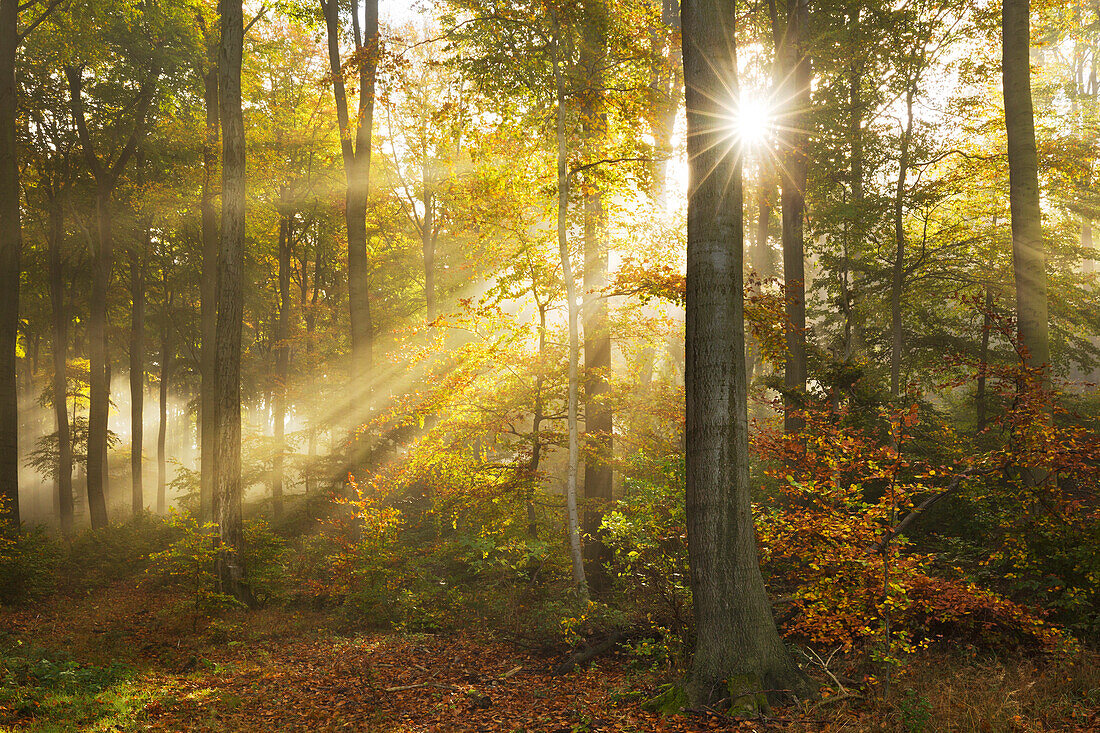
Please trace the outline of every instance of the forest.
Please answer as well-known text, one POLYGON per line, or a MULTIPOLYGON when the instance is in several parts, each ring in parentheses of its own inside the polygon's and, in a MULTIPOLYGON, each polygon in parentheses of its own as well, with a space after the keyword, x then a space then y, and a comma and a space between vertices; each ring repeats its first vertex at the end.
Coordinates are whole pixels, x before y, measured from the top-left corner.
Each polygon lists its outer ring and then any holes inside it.
POLYGON ((0 731, 908 731, 1100 731, 1100 241, 1100 0, 0 0, 0 731))

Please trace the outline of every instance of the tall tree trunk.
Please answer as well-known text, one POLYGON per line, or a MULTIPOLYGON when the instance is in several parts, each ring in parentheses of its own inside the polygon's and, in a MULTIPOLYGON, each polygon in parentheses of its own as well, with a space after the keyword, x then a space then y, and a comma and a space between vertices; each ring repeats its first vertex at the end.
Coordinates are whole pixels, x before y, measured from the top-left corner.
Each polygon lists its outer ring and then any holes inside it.
MULTIPOLYGON (((845 225, 847 236, 845 240, 842 260, 841 305, 844 316, 844 332, 843 357, 845 361, 850 360, 856 351, 858 325, 855 321, 853 287, 854 274, 851 265, 851 254, 863 239, 865 228, 863 223, 864 211, 864 144, 862 130, 863 114, 862 81, 866 65, 862 57, 857 54, 849 63, 849 101, 848 134, 850 149, 850 183, 851 204, 855 215, 845 225)), ((848 43, 851 48, 862 48, 861 5, 855 2, 849 9, 849 30, 848 43)))
POLYGON ((64 241, 64 205, 59 195, 50 200, 48 253, 49 275, 49 289, 52 312, 52 356, 53 366, 52 393, 59 450, 58 479, 57 483, 59 515, 62 531, 65 536, 72 535, 74 515, 72 477, 73 457, 67 395, 67 355, 70 318, 66 303, 62 249, 64 241))
POLYGON ((1042 231, 1037 168, 1037 158, 1030 77, 1030 0, 1004 0, 1002 7, 1003 33, 1003 90, 1008 147, 1013 262, 1017 301, 1017 322, 1020 341, 1027 351, 1026 365, 1042 370, 1042 383, 1049 382, 1050 351, 1049 347, 1046 254, 1042 231))
POLYGON ((217 163, 217 148, 219 140, 217 46, 213 39, 207 38, 207 69, 204 75, 205 136, 203 146, 203 174, 201 200, 202 264, 200 279, 201 336, 200 371, 201 376, 199 421, 200 445, 200 518, 204 521, 213 521, 214 459, 215 454, 214 437, 216 347, 219 235, 214 186, 217 163))
POLYGON ((987 393, 987 375, 989 360, 990 329, 992 328, 993 294, 991 287, 987 285, 985 289, 984 300, 984 308, 982 314, 982 330, 979 355, 979 369, 976 388, 976 400, 975 398, 977 431, 981 432, 986 428, 988 419, 987 393))
MULTIPOLYGON (((366 210, 369 193, 369 179, 378 43, 378 0, 365 0, 362 33, 359 20, 359 0, 352 3, 353 29, 359 78, 358 112, 353 131, 349 113, 339 48, 339 3, 335 0, 320 0, 326 23, 329 58, 341 137, 341 150, 347 182, 345 216, 348 239, 349 306, 352 352, 351 376, 360 388, 372 364, 372 329, 369 298, 368 267, 366 252, 366 210)), ((353 395, 359 395, 359 390, 353 389, 353 395)))
POLYGON ((107 297, 113 257, 113 225, 110 208, 111 196, 122 172, 135 151, 145 132, 145 117, 153 98, 160 73, 159 67, 154 67, 142 81, 137 95, 132 131, 114 161, 101 162, 94 150, 85 117, 82 94, 83 84, 83 67, 66 66, 64 70, 70 91, 71 111, 85 159, 96 183, 96 241, 92 259, 92 275, 87 332, 90 375, 88 434, 88 490, 89 512, 93 529, 107 525, 108 478, 107 474, 108 422, 110 395, 110 369, 107 324, 107 297))
POLYGON ((92 259, 92 280, 89 301, 88 335, 89 375, 89 408, 87 441, 88 457, 88 497, 90 521, 93 529, 105 527, 108 523, 107 506, 109 483, 106 459, 110 394, 109 350, 107 340, 107 293, 112 262, 112 223, 109 208, 109 192, 104 185, 99 184, 96 193, 97 240, 92 259))
POLYGON ((166 312, 161 331, 159 391, 159 421, 157 441, 157 456, 158 468, 156 513, 163 515, 167 509, 166 489, 167 485, 166 445, 167 423, 168 414, 167 403, 172 355, 169 324, 166 312))
POLYGON ((663 210, 667 206, 669 190, 667 173, 669 162, 673 156, 673 134, 683 88, 682 61, 680 48, 675 36, 680 27, 680 9, 678 0, 661 0, 661 26, 651 30, 651 48, 654 60, 650 72, 650 86, 655 98, 650 125, 654 141, 654 153, 651 169, 654 199, 663 210))
MULTIPOLYGON (((311 294, 308 282, 308 262, 307 255, 303 255, 300 305, 305 314, 306 339, 305 344, 305 368, 310 371, 313 367, 315 317, 318 297, 317 278, 320 265, 320 259, 317 247, 319 242, 315 238, 314 249, 314 264, 313 285, 311 294)), ((317 429, 312 417, 307 432, 307 467, 304 472, 304 489, 307 496, 312 495, 315 484, 315 468, 313 460, 316 456, 317 438, 317 429)))
POLYGON ((556 117, 557 179, 558 187, 557 234, 567 305, 569 342, 567 402, 568 454, 566 490, 567 518, 574 581, 581 599, 588 600, 588 588, 584 565, 577 497, 577 483, 579 464, 578 397, 579 390, 580 328, 575 285, 568 242, 568 207, 570 187, 566 133, 565 81, 562 66, 562 32, 555 16, 553 21, 555 29, 555 44, 553 66, 557 110, 556 117))
MULTIPOLYGON (((585 571, 590 590, 599 597, 610 591, 611 579, 607 568, 612 560, 612 552, 603 540, 602 524, 605 512, 612 500, 613 482, 613 411, 607 403, 610 391, 611 347, 608 304, 603 292, 608 283, 608 250, 602 192, 597 169, 589 168, 585 173, 584 216, 584 270, 583 274, 585 435, 584 504, 583 524, 585 571)), ((605 0, 587 0, 584 10, 585 17, 580 62, 585 85, 580 102, 586 156, 590 165, 601 158, 607 124, 604 96, 603 66, 606 62, 608 11, 605 0)))
POLYGON ((145 258, 150 246, 151 237, 150 226, 145 223, 142 244, 131 247, 129 254, 131 297, 131 328, 129 350, 129 380, 131 404, 131 455, 132 509, 134 516, 139 516, 144 509, 143 484, 143 417, 144 395, 144 340, 145 258))
POLYGON ((759 567, 750 499, 746 375, 744 357, 742 182, 739 151, 729 151, 713 121, 722 117, 731 88, 736 92, 735 3, 728 0, 695 0, 684 3, 683 30, 689 171, 686 334, 686 402, 687 536, 696 633, 688 690, 691 705, 709 705, 728 696, 736 709, 766 706, 761 690, 773 698, 792 693, 804 698, 813 693, 811 685, 794 664, 777 631, 759 567))
POLYGON ((285 425, 289 363, 290 258, 292 236, 293 214, 283 213, 280 219, 279 249, 278 254, 279 312, 275 336, 276 346, 276 380, 274 402, 274 422, 275 453, 272 489, 273 511, 275 518, 281 517, 283 510, 285 445, 285 425))
POLYGON ((424 287, 427 322, 431 323, 437 316, 437 298, 435 280, 436 239, 437 235, 435 219, 435 199, 433 189, 433 177, 426 154, 423 163, 423 186, 422 201, 424 208, 424 214, 421 228, 422 250, 425 283, 424 287))
POLYGON ((241 69, 243 49, 243 21, 242 0, 219 0, 221 35, 219 55, 219 105, 222 128, 222 204, 216 334, 215 406, 214 515, 219 527, 217 567, 218 590, 248 604, 254 602, 246 580, 243 550, 242 514, 240 362, 243 319, 242 282, 246 193, 245 141, 241 91, 241 69))
POLYGON ((545 418, 543 389, 545 380, 546 356, 546 327, 548 304, 540 299, 537 292, 537 276, 532 271, 532 295, 535 301, 539 315, 538 370, 535 382, 535 398, 532 416, 532 450, 528 470, 532 483, 527 496, 527 516, 528 520, 527 535, 532 538, 538 538, 538 527, 534 501, 535 491, 534 482, 540 467, 542 443, 541 438, 541 426, 545 418))
POLYGON ((15 70, 16 54, 19 43, 18 29, 19 0, 0 0, 0 221, 4 221, 0 228, 0 512, 6 512, 7 523, 17 527, 20 520, 18 474, 18 408, 16 348, 19 322, 20 259, 21 255, 20 190, 16 128, 17 94, 15 70))
POLYGON ((892 271, 890 297, 891 317, 890 391, 892 397, 897 398, 900 392, 901 365, 904 348, 904 335, 902 319, 902 300, 905 283, 905 247, 904 214, 907 170, 909 165, 910 147, 913 126, 914 80, 910 80, 906 90, 906 103, 907 117, 900 144, 899 169, 895 192, 894 213, 895 253, 892 271))
POLYGON ((786 311, 787 319, 784 387, 785 431, 790 434, 801 429, 804 420, 795 412, 800 409, 807 378, 806 351, 806 298, 804 238, 805 191, 807 179, 807 139, 805 119, 810 103, 811 66, 805 47, 808 18, 808 0, 788 0, 785 27, 777 53, 782 80, 781 99, 785 100, 780 129, 782 233, 783 267, 786 292, 786 311))

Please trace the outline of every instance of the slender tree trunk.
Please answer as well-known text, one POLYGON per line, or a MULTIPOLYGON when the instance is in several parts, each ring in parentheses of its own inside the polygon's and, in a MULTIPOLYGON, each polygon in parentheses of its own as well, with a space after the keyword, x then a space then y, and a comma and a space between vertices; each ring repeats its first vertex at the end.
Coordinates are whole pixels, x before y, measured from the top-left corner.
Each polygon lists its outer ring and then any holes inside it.
POLYGON ((1026 365, 1041 370, 1043 384, 1049 383, 1050 352, 1049 348, 1046 255, 1041 223, 1035 135, 1030 76, 1029 0, 1004 0, 1002 5, 1003 33, 1003 89, 1008 146, 1011 224, 1013 245, 1013 260, 1017 302, 1017 318, 1019 337, 1027 352, 1026 365))
POLYGON ((278 519, 283 513, 285 442, 285 425, 289 363, 290 258, 292 236, 293 214, 286 213, 281 216, 278 258, 279 300, 279 312, 276 334, 276 379, 274 405, 274 432, 276 452, 274 462, 274 474, 272 486, 273 514, 278 519))
POLYGON ((992 289, 986 285, 984 299, 984 309, 982 315, 982 330, 979 355, 979 369, 977 381, 975 402, 976 411, 977 432, 983 431, 987 425, 987 375, 989 360, 990 329, 992 328, 992 313, 994 305, 992 289))
MULTIPOLYGON (((368 267, 366 252, 366 210, 369 193, 369 180, 378 40, 378 0, 365 0, 362 35, 359 22, 359 0, 352 3, 353 24, 359 73, 359 96, 358 113, 353 131, 349 113, 339 48, 339 6, 336 0, 320 0, 326 23, 329 59, 341 136, 341 148, 347 183, 345 215, 348 239, 349 306, 352 349, 352 379, 360 388, 372 364, 372 329, 369 298, 368 267)), ((353 394, 359 395, 359 390, 352 390, 353 394)))
POLYGON ((219 0, 221 35, 219 54, 219 105, 222 128, 222 204, 216 334, 215 406, 214 515, 219 526, 217 568, 218 590, 248 604, 254 602, 246 581, 242 516, 240 361, 243 319, 242 282, 246 196, 245 140, 241 91, 241 71, 243 47, 243 21, 242 0, 219 0))
POLYGON ((573 578, 581 599, 588 600, 588 588, 584 565, 577 497, 577 483, 579 464, 578 402, 579 382, 580 342, 578 308, 575 285, 568 242, 568 207, 570 186, 566 132, 565 83, 561 66, 561 30, 554 19, 557 46, 553 63, 557 106, 556 127, 558 200, 557 215, 557 233, 560 258, 565 286, 568 318, 569 352, 567 399, 568 453, 566 493, 567 520, 573 570, 573 578))
POLYGON ((167 509, 166 489, 167 485, 166 442, 168 410, 167 403, 172 355, 169 324, 166 312, 161 332, 160 358, 159 395, 159 423, 157 441, 158 476, 157 487, 157 513, 163 515, 167 509))
POLYGON ((159 67, 152 69, 141 83, 136 100, 132 131, 114 162, 101 162, 93 148, 85 117, 82 95, 84 69, 66 65, 65 70, 71 98, 71 111, 85 159, 96 183, 96 209, 97 239, 92 258, 92 274, 87 331, 90 376, 88 432, 88 490, 89 512, 93 529, 107 525, 107 498, 109 490, 107 473, 108 423, 110 396, 110 368, 107 326, 107 297, 113 258, 113 225, 110 208, 110 200, 118 179, 145 132, 145 117, 153 98, 160 73, 159 67))
POLYGON ((65 298, 65 289, 62 251, 65 230, 63 201, 56 195, 50 202, 48 254, 49 266, 49 288, 52 311, 52 352, 53 370, 52 391, 59 450, 58 479, 57 483, 59 515, 63 535, 70 536, 73 530, 74 506, 72 479, 73 456, 67 397, 67 354, 70 319, 65 298))
MULTIPOLYGON (((308 371, 313 368, 313 364, 315 317, 318 293, 317 278, 320 261, 319 253, 316 248, 317 244, 315 239, 314 269, 312 293, 310 295, 307 278, 308 268, 307 255, 303 255, 302 268, 302 281, 300 305, 305 314, 306 339, 305 344, 305 367, 308 371)), ((317 439, 317 429, 312 418, 307 433, 307 467, 304 472, 304 489, 307 496, 312 495, 315 486, 314 471, 315 473, 314 459, 316 455, 317 439)))
POLYGON ((431 322, 437 317, 437 307, 435 277, 436 236, 435 211, 435 201, 432 189, 433 181, 428 161, 426 156, 423 165, 423 188, 422 201, 424 208, 424 215, 421 228, 422 249, 425 283, 424 287, 427 321, 431 322))
POLYGON ((785 431, 790 434, 801 429, 804 420, 795 412, 800 409, 807 378, 806 353, 806 297, 804 240, 805 191, 807 179, 807 139, 805 119, 810 102, 811 66, 805 47, 805 35, 808 22, 808 0, 788 0, 786 25, 777 54, 784 83, 781 88, 787 109, 783 110, 780 139, 782 157, 781 174, 782 240, 787 319, 786 344, 787 349, 784 382, 785 431))
POLYGON ((20 519, 18 476, 18 403, 16 347, 19 323, 19 296, 21 248, 20 191, 16 129, 17 91, 15 71, 16 54, 19 43, 18 28, 19 0, 0 0, 0 219, 3 223, 0 227, 0 512, 6 512, 7 523, 17 527, 20 519))
POLYGON ((217 44, 207 38, 207 70, 203 77, 206 124, 203 148, 203 175, 201 201, 202 253, 202 267, 200 279, 201 336, 200 371, 201 376, 199 422, 200 444, 200 516, 203 521, 211 521, 213 517, 213 490, 215 469, 214 420, 216 397, 214 389, 216 362, 215 342, 216 338, 218 277, 219 235, 214 186, 217 164, 217 151, 219 135, 218 102, 218 78, 216 54, 217 44))
POLYGON ((891 333, 890 384, 891 396, 895 398, 900 394, 900 384, 901 366, 904 348, 904 335, 902 319, 902 300, 905 283, 905 247, 904 214, 906 183, 913 123, 914 81, 906 89, 907 120, 901 139, 899 161, 899 169, 895 192, 894 211, 895 255, 892 272, 890 297, 891 309, 891 333))
POLYGON ((97 240, 92 259, 92 281, 89 299, 88 338, 88 350, 90 370, 89 409, 87 442, 88 454, 88 496, 91 525, 93 529, 105 527, 108 523, 107 500, 109 489, 107 466, 107 439, 110 393, 107 333, 107 292, 112 260, 112 224, 109 209, 109 193, 103 185, 98 185, 96 195, 97 240))
POLYGON ((538 538, 538 527, 534 501, 535 489, 534 480, 538 473, 540 466, 542 444, 541 439, 541 425, 545 418, 543 388, 545 379, 544 372, 546 365, 546 325, 548 304, 539 299, 537 292, 537 285, 532 272, 532 294, 535 300, 539 315, 539 365, 535 383, 535 399, 532 417, 532 450, 528 471, 531 477, 532 484, 527 497, 528 537, 538 538))
POLYGON ((775 207, 775 180, 767 160, 760 162, 762 168, 760 187, 757 197, 757 210, 758 214, 756 223, 754 247, 755 261, 752 267, 762 279, 769 279, 777 276, 774 257, 768 243, 772 212, 775 207))
POLYGON ((686 334, 686 402, 687 536, 697 638, 688 685, 689 703, 700 707, 730 697, 734 709, 766 707, 762 692, 776 698, 794 694, 805 699, 813 689, 792 660, 777 631, 759 567, 750 498, 746 375, 744 357, 742 184, 739 152, 729 150, 712 120, 722 117, 731 87, 736 91, 735 3, 725 0, 695 0, 684 3, 683 30, 689 171, 686 334))
MULTIPOLYGON (((851 265, 851 254, 863 239, 865 230, 864 220, 864 144, 862 130, 863 114, 862 83, 865 67, 863 59, 857 55, 849 64, 849 103, 848 134, 850 149, 850 188, 852 208, 855 214, 846 225, 847 237, 845 241, 842 262, 842 307, 844 314, 844 333, 843 356, 846 361, 852 358, 856 350, 858 324, 855 319, 852 281, 854 277, 851 265)), ((849 8, 849 43, 851 48, 862 48, 861 6, 856 2, 849 8)))
MULTIPOLYGON (((605 512, 613 498, 613 412, 607 402, 610 390, 611 346, 608 303, 602 292, 608 284, 608 251, 602 191, 597 169, 589 168, 585 175, 584 214, 584 270, 583 274, 585 438, 583 535, 584 545, 585 573, 591 593, 602 597, 610 590, 611 580, 608 569, 613 553, 603 540, 602 524, 605 512)), ((584 9, 585 18, 580 59, 585 86, 582 93, 580 110, 587 158, 590 163, 601 158, 606 135, 607 117, 604 102, 604 77, 602 67, 606 63, 608 11, 605 0, 587 0, 584 9)))
POLYGON ((131 454, 132 510, 135 517, 144 512, 143 482, 143 431, 144 381, 144 340, 145 258, 150 246, 151 233, 147 223, 144 228, 143 251, 136 245, 130 249, 129 256, 132 311, 129 351, 129 380, 131 404, 131 454))
POLYGON ((683 88, 681 49, 675 37, 680 27, 680 12, 678 0, 661 0, 661 26, 651 31, 651 46, 654 59, 650 74, 650 85, 656 98, 652 113, 651 130, 654 140, 654 158, 650 165, 655 202, 663 209, 667 206, 669 190, 667 179, 668 164, 673 156, 673 134, 683 88))

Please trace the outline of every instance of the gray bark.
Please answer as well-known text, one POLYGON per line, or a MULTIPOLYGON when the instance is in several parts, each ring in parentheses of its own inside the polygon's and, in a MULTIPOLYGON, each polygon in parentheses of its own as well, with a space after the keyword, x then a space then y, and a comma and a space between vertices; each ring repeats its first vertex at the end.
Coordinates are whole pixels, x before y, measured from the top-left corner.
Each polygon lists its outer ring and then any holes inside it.
POLYGON ((794 664, 777 631, 759 567, 750 499, 748 440, 747 391, 744 356, 742 179, 738 151, 728 151, 712 121, 721 117, 731 86, 736 91, 735 3, 724 0, 697 0, 683 4, 683 29, 689 170, 686 333, 686 402, 687 534, 696 637, 688 686, 689 704, 705 706, 731 696, 734 708, 767 706, 761 692, 772 698, 812 694, 811 685, 794 664))
POLYGON ((202 266, 200 278, 200 314, 201 324, 199 433, 200 437, 200 519, 205 522, 213 520, 214 462, 214 420, 215 408, 214 375, 216 363, 215 345, 217 321, 217 310, 219 239, 218 216, 216 209, 214 184, 218 160, 217 148, 219 140, 217 44, 212 34, 205 37, 207 53, 205 74, 203 74, 205 118, 205 135, 203 145, 203 176, 200 206, 202 237, 202 266))
POLYGON ((567 527, 571 551, 573 578, 582 599, 588 599, 588 590, 584 564, 577 499, 577 483, 579 464, 578 402, 580 349, 579 310, 568 242, 568 208, 570 185, 566 131, 566 95, 561 46, 563 42, 561 30, 555 17, 555 44, 553 66, 557 108, 556 117, 557 177, 558 188, 557 231, 560 260, 566 295, 568 319, 569 349, 567 400, 568 456, 566 489, 567 527))
POLYGON ((785 431, 791 434, 801 429, 804 421, 795 412, 801 405, 800 397, 805 391, 807 379, 804 238, 805 193, 807 178, 807 141, 805 114, 809 107, 811 71, 810 61, 805 48, 808 19, 808 0, 787 0, 786 26, 776 53, 782 78, 781 99, 786 100, 780 125, 782 234, 783 268, 786 292, 786 312, 788 323, 786 334, 786 358, 784 380, 785 431))
MULTIPOLYGON (((583 525, 585 573, 591 592, 598 597, 610 591, 611 580, 607 568, 612 559, 612 552, 603 540, 602 523, 605 512, 612 501, 613 475, 613 412, 607 402, 610 390, 611 346, 608 302, 602 292, 608 283, 608 249, 602 191, 597 170, 592 167, 585 172, 583 297, 585 430, 584 501, 583 525)), ((587 0, 580 63, 584 86, 581 96, 581 115, 587 158, 591 161, 600 159, 607 125, 604 97, 603 65, 607 63, 607 38, 608 8, 603 0, 587 0)))
POLYGON ((18 400, 16 347, 19 323, 19 296, 21 248, 20 191, 16 129, 17 91, 15 71, 17 50, 19 43, 18 29, 19 0, 0 0, 0 220, 3 224, 0 228, 0 503, 10 525, 18 526, 20 520, 18 474, 18 400))
POLYGON ((1049 351, 1046 250, 1042 232, 1035 135, 1030 76, 1030 0, 1004 0, 1002 8, 1003 32, 1003 89, 1008 147, 1013 264, 1017 301, 1017 321, 1020 341, 1027 351, 1026 363, 1029 367, 1041 369, 1044 383, 1049 379, 1049 351))
POLYGON ((241 345, 243 318, 242 285, 246 199, 245 141, 241 91, 241 69, 243 49, 243 16, 241 0, 219 0, 221 36, 218 58, 220 119, 222 123, 222 206, 215 348, 217 361, 214 376, 215 398, 214 515, 218 524, 217 589, 249 605, 253 600, 246 579, 243 551, 241 451, 241 410, 240 387, 241 345))
POLYGON ((131 473, 132 513, 138 517, 144 509, 143 484, 143 417, 144 398, 145 260, 146 254, 149 250, 151 233, 146 222, 141 245, 135 244, 129 251, 131 298, 131 325, 129 351, 129 379, 131 406, 131 473))

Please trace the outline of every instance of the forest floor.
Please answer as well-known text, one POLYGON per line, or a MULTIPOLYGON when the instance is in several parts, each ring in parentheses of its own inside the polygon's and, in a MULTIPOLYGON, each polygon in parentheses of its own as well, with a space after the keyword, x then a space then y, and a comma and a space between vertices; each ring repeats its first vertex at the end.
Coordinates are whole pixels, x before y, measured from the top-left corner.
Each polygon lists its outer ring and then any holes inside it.
POLYGON ((454 633, 347 632, 323 613, 277 609, 224 613, 212 620, 189 614, 186 598, 118 582, 83 599, 59 595, 33 608, 0 612, 0 731, 373 731, 399 733, 419 731, 544 731, 557 733, 670 731, 1053 730, 1100 730, 1100 693, 1094 689, 1096 671, 985 663, 950 671, 933 663, 925 688, 939 691, 935 697, 907 692, 890 705, 845 701, 808 710, 782 709, 766 720, 738 720, 704 713, 663 717, 642 707, 658 690, 658 675, 635 669, 626 656, 606 655, 580 671, 556 676, 552 669, 561 658, 523 650, 515 644, 472 632, 454 633))

